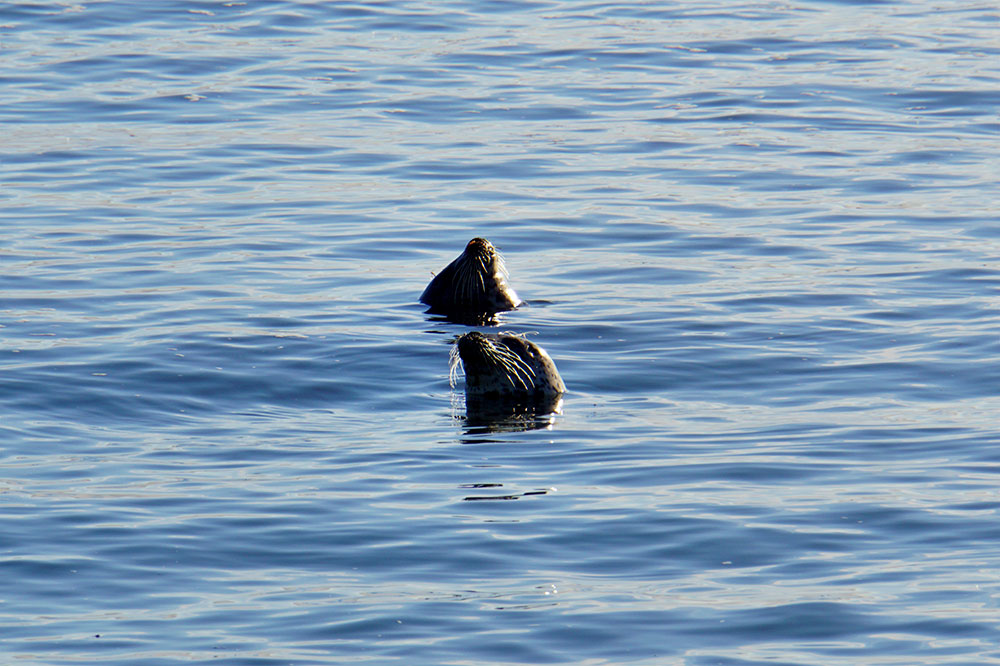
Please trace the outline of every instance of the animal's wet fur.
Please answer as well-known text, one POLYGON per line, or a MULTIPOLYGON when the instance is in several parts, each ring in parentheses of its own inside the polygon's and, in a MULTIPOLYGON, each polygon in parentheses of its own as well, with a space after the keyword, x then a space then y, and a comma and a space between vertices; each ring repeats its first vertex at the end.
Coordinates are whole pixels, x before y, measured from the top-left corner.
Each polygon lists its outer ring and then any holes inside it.
POLYGON ((474 323, 489 320, 495 313, 516 309, 522 302, 508 282, 508 276, 503 258, 491 243, 483 238, 473 238, 467 245, 463 253, 449 264, 432 279, 420 297, 420 301, 429 306, 429 312, 444 315, 454 319, 474 323))
POLYGON ((498 398, 520 400, 552 400, 565 393, 565 386, 551 358, 541 347, 520 336, 508 333, 486 334, 474 331, 457 338, 451 354, 450 382, 455 385, 459 361, 464 371, 466 396, 470 398, 498 398))

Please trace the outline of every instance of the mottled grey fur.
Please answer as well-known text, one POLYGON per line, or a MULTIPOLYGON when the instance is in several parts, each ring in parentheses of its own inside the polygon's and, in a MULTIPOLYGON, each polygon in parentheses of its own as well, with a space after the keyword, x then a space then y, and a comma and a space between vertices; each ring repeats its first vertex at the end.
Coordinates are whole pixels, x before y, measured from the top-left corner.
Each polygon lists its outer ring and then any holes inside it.
POLYGON ((474 331, 457 338, 451 357, 451 377, 453 386, 460 359, 464 371, 466 395, 472 397, 491 397, 521 399, 552 399, 565 392, 565 386, 550 356, 539 346, 520 336, 508 333, 487 334, 474 331))

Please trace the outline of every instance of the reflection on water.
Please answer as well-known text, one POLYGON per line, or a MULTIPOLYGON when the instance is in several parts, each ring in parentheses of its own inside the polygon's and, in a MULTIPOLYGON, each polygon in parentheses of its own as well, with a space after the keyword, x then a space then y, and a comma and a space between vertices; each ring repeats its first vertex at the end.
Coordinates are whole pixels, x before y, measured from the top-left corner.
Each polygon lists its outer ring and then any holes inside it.
POLYGON ((551 429, 555 425, 558 416, 562 414, 563 396, 526 401, 496 398, 486 399, 453 391, 452 396, 452 409, 453 419, 461 425, 466 436, 508 432, 520 432, 532 430, 551 429))
POLYGON ((433 309, 428 309, 425 314, 429 315, 427 321, 436 322, 444 322, 473 327, 493 327, 498 326, 501 322, 501 316, 497 313, 482 313, 463 311, 452 312, 446 315, 433 312, 433 309))
POLYGON ((539 489, 510 494, 502 494, 503 483, 483 483, 479 484, 464 484, 459 487, 469 489, 496 489, 500 494, 477 495, 464 497, 462 501, 480 501, 503 500, 516 500, 524 497, 544 495, 551 491, 551 489, 539 489))

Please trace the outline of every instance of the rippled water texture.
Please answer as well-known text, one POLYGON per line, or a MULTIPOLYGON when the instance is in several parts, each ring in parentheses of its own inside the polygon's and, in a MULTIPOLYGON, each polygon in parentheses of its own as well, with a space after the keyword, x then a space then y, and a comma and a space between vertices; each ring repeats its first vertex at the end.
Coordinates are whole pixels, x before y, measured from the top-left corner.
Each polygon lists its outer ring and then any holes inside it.
POLYGON ((993 2, 362 2, 165 2, 6 3, 0 7, 0 501, 0 653, 16 664, 547 664, 1000 664, 1000 342, 998 338, 1000 13, 993 2), (486 236, 504 252, 516 292, 529 303, 490 328, 526 334, 553 357, 568 387, 561 415, 480 416, 448 384, 449 341, 470 328, 425 313, 417 296, 472 236, 486 236))

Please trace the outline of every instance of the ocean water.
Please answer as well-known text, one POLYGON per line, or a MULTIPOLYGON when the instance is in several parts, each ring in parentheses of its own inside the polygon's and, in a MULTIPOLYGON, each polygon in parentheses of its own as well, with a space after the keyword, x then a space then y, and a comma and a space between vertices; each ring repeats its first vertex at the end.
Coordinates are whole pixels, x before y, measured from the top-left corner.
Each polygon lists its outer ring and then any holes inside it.
POLYGON ((954 1, 627 2, 537 1, 163 2, 4 3, 0 18, 0 661, 13 664, 547 664, 822 665, 1000 664, 1000 12, 994 3, 954 1), (448 380, 449 341, 470 329, 427 314, 417 300, 427 281, 478 235, 499 246, 525 305, 491 328, 524 333, 552 355, 568 387, 561 414, 478 419, 448 380))

